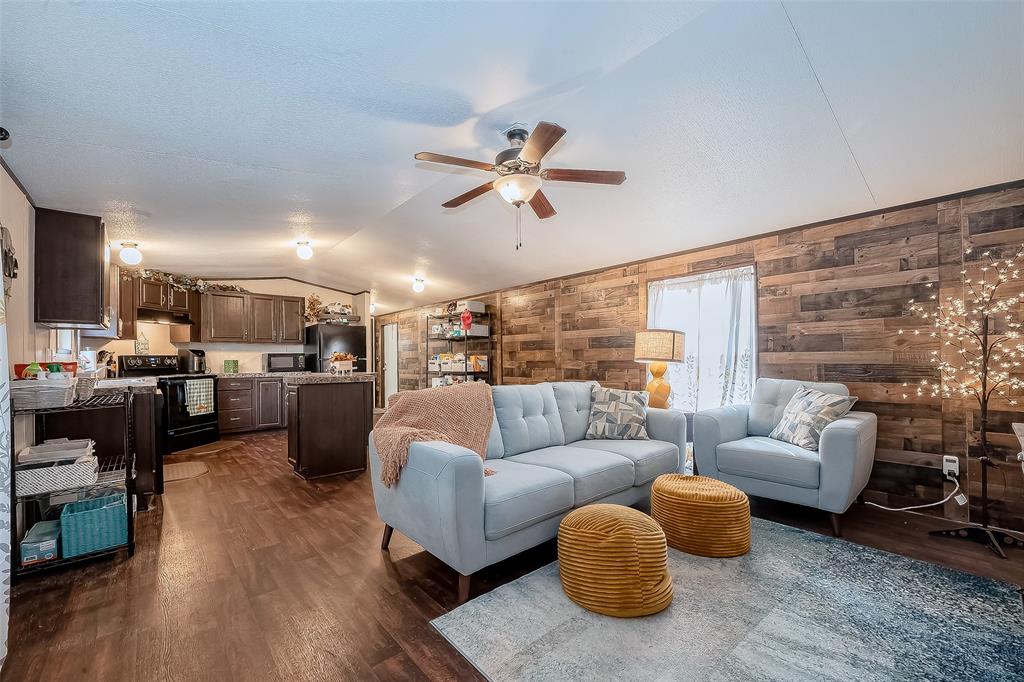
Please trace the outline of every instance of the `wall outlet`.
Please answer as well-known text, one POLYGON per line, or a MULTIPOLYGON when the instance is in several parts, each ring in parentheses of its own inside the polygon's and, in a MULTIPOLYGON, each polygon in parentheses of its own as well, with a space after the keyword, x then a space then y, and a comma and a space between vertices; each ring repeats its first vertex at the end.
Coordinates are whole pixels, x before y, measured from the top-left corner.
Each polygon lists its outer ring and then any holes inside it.
POLYGON ((942 471, 944 476, 952 475, 955 479, 959 477, 959 461, 957 457, 947 455, 943 457, 942 471))

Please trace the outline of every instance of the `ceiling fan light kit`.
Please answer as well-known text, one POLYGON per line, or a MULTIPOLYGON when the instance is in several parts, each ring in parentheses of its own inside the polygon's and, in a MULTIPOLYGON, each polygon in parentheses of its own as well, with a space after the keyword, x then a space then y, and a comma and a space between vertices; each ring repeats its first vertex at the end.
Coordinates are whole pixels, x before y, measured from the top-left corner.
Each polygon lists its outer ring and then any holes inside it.
MULTIPOLYGON (((453 165, 498 173, 499 178, 481 185, 442 204, 443 208, 456 208, 492 190, 496 190, 504 200, 518 208, 527 202, 540 219, 550 218, 557 213, 541 189, 545 180, 618 185, 625 181, 625 173, 621 171, 605 171, 574 169, 541 169, 540 162, 567 131, 554 123, 541 121, 530 134, 522 124, 514 124, 503 133, 511 146, 497 155, 494 164, 428 152, 421 152, 414 155, 417 160, 453 165)), ((521 231, 521 217, 517 210, 517 227, 516 246, 517 250, 522 246, 521 231)))

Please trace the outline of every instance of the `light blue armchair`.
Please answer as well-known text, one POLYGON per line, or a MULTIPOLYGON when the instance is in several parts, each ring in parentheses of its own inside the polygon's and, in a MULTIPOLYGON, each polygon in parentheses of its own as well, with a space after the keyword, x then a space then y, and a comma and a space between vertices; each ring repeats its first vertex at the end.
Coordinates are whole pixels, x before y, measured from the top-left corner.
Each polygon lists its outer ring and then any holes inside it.
POLYGON ((873 413, 852 411, 824 428, 817 452, 767 437, 781 419, 787 404, 801 385, 831 394, 850 395, 845 385, 832 383, 816 383, 762 378, 757 380, 750 405, 735 405, 698 412, 694 418, 694 457, 698 473, 727 482, 750 495, 769 498, 818 508, 829 512, 835 536, 841 535, 840 517, 858 497, 866 485, 872 471, 877 433, 877 417, 873 413))

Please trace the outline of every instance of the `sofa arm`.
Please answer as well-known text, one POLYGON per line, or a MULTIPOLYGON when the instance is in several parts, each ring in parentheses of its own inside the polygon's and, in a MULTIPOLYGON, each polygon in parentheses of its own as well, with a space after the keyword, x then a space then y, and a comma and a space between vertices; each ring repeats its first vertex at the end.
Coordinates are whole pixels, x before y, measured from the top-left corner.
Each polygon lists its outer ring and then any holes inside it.
POLYGON ((829 424, 823 429, 819 443, 820 474, 819 489, 819 507, 830 512, 844 513, 867 484, 873 467, 877 430, 877 418, 875 414, 866 412, 849 412, 843 417, 829 424))
POLYGON ((646 428, 649 438, 674 444, 678 447, 679 457, 677 471, 682 472, 685 464, 687 437, 687 422, 685 413, 680 411, 656 408, 647 408, 646 428))
POLYGON ((484 469, 481 457, 471 450, 445 442, 414 442, 410 447, 407 463, 402 470, 398 483, 389 488, 380 481, 380 465, 372 433, 369 442, 371 474, 375 505, 378 515, 384 523, 400 531, 460 573, 468 575, 484 566, 484 469))
POLYGON ((733 405, 697 412, 694 416, 694 434, 693 438, 694 456, 697 472, 701 475, 718 478, 716 449, 719 444, 742 439, 747 437, 747 427, 748 405, 733 405))

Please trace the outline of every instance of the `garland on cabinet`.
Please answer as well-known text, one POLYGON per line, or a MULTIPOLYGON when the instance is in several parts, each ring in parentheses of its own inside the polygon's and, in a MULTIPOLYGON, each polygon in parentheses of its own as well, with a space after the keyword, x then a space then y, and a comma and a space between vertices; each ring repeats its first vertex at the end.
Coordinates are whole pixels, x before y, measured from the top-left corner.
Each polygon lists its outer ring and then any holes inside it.
POLYGON ((246 289, 236 285, 221 284, 204 280, 190 275, 177 274, 151 269, 142 269, 130 270, 122 269, 122 280, 127 281, 134 279, 146 279, 165 283, 178 289, 195 291, 201 293, 213 291, 222 291, 248 293, 246 289))

